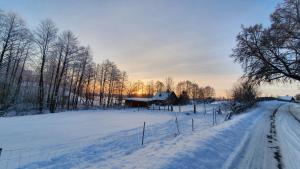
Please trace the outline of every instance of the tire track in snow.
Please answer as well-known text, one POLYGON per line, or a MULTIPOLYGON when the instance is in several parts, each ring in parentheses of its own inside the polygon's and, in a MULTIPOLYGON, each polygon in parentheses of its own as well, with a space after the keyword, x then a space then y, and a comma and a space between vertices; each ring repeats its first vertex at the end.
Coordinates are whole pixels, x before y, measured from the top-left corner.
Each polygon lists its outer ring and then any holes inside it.
POLYGON ((283 164, 281 159, 282 157, 279 145, 277 142, 278 138, 277 140, 276 122, 276 115, 278 111, 278 109, 283 105, 281 105, 275 109, 270 117, 270 128, 268 136, 267 134, 268 141, 270 144, 274 144, 275 145, 268 147, 272 149, 273 149, 274 157, 276 159, 277 163, 277 167, 278 169, 282 169, 283 168, 283 164))

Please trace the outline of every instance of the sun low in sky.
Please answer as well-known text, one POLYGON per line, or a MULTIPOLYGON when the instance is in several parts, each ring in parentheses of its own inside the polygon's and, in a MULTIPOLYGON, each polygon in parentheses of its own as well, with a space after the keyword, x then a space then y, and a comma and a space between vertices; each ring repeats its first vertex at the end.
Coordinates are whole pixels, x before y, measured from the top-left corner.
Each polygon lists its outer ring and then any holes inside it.
MULTIPOLYGON (((96 62, 100 63, 105 59, 109 59, 115 62, 122 69, 127 71, 130 80, 163 80, 168 76, 173 77, 174 81, 189 80, 199 83, 199 85, 209 85, 214 87, 218 96, 224 96, 242 74, 242 70, 239 64, 233 63, 233 59, 229 57, 236 43, 235 38, 241 30, 241 25, 252 25, 259 22, 268 27, 269 21, 269 16, 280 0, 229 0, 225 1, 215 0, 193 0, 189 1, 175 0, 117 0, 113 1, 107 0, 25 0, 0 0, 0 9, 7 11, 12 11, 20 15, 27 21, 29 26, 36 27, 40 21, 46 18, 51 18, 61 30, 70 29, 75 33, 83 44, 91 47, 96 62)), ((264 95, 294 95, 299 92, 299 84, 265 85, 261 89, 264 95)))

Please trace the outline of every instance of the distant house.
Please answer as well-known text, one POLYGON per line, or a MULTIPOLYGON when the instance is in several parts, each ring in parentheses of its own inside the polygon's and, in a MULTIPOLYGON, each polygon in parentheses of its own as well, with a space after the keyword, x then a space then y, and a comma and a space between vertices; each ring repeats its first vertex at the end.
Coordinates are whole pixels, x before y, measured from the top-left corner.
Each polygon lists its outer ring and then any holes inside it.
POLYGON ((280 96, 279 95, 278 100, 283 101, 291 102, 295 102, 295 98, 291 96, 287 96, 289 95, 285 96, 280 96))
POLYGON ((151 106, 152 102, 152 98, 126 98, 125 100, 125 104, 130 107, 149 107, 150 104, 151 106))
POLYGON ((125 104, 130 107, 148 107, 153 104, 162 105, 168 105, 177 104, 178 99, 175 93, 174 92, 170 92, 166 91, 168 92, 158 92, 151 98, 126 98, 125 100, 125 104))
POLYGON ((157 92, 152 98, 152 100, 154 104, 165 105, 172 105, 177 104, 178 100, 178 98, 174 92, 171 92, 168 91, 164 92, 157 92))

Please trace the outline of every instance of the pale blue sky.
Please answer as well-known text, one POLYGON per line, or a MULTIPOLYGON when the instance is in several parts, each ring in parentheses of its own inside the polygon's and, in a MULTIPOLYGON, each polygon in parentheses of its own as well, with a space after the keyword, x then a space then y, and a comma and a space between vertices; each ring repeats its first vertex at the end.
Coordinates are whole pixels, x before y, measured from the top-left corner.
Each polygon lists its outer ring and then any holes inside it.
MULTIPOLYGON (((269 24, 269 17, 279 0, 228 0, 224 1, 218 0, 138 0, 0 0, 0 9, 7 11, 14 11, 23 17, 31 27, 35 28, 41 19, 50 18, 56 23, 60 30, 70 29, 76 34, 83 45, 90 45, 96 62, 100 62, 105 59, 109 59, 117 63, 122 69, 127 71, 131 80, 139 79, 144 80, 164 80, 165 77, 170 76, 177 80, 189 79, 204 85, 208 84, 216 88, 219 95, 224 95, 226 89, 230 89, 242 73, 240 65, 234 64, 229 56, 235 45, 235 38, 240 30, 241 25, 249 25, 257 23, 269 24)), ((265 94, 273 93, 282 95, 287 93, 294 94, 299 91, 296 85, 288 85, 288 87, 267 86, 263 90, 265 94)))

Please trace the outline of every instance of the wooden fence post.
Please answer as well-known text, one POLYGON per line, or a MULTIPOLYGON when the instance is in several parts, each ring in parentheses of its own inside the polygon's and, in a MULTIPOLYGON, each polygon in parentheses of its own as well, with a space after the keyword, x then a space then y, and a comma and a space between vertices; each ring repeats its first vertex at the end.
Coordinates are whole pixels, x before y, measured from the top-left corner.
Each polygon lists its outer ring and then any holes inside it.
POLYGON ((213 108, 213 125, 217 125, 217 109, 213 108))
POLYGON ((192 117, 192 131, 194 131, 194 119, 192 117))
POLYGON ((177 116, 175 120, 175 121, 178 133, 178 136, 180 134, 178 121, 177 116))
POLYGON ((213 117, 212 115, 213 119, 213 127, 215 124, 215 120, 214 122, 215 118, 214 117, 215 113, 215 109, 213 107, 213 115, 212 113, 213 117))
POLYGON ((145 128, 145 123, 144 121, 143 129, 142 142, 142 146, 144 144, 144 140, 145 128))
POLYGON ((204 103, 205 115, 207 113, 206 110, 206 106, 204 101, 204 103))
POLYGON ((2 153, 2 148, 0 148, 0 158, 2 153))
POLYGON ((217 125, 217 109, 215 112, 215 125, 217 125))
POLYGON ((196 114, 196 105, 194 103, 194 114, 196 114))

